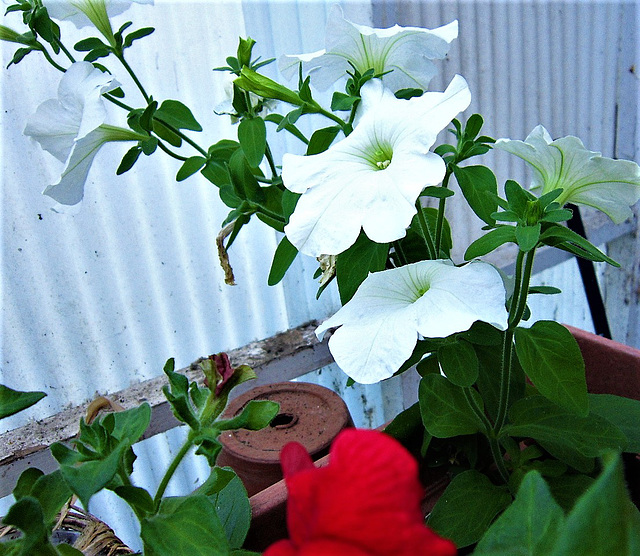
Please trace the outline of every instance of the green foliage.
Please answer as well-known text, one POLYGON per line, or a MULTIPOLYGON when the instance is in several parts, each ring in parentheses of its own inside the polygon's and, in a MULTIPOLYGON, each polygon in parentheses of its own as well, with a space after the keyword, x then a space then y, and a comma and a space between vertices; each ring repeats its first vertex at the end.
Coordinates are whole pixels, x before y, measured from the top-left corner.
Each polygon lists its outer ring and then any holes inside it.
POLYGON ((506 487, 499 487, 491 483, 487 476, 475 470, 468 470, 456 476, 451 482, 436 504, 427 520, 427 524, 442 536, 453 541, 459 549, 476 543, 482 536, 497 515, 507 508, 513 499, 506 487))
POLYGON ((360 285, 369 273, 385 269, 389 248, 389 244, 381 244, 371 241, 362 231, 357 240, 352 246, 337 257, 336 268, 336 277, 341 301, 344 305, 351 299, 360 285))
POLYGON ((518 359, 524 370, 540 393, 560 406, 581 416, 587 416, 589 409, 584 362, 577 342, 567 328, 553 321, 539 321, 529 328, 516 328, 515 333, 515 346, 518 359))
POLYGON ((38 392, 34 391, 30 392, 25 392, 14 390, 6 386, 0 384, 0 419, 10 416, 30 407, 46 396, 46 394, 42 392, 38 392))
POLYGON ((273 286, 280 282, 295 259, 299 251, 290 242, 286 236, 284 236, 276 249, 269 274, 268 279, 268 285, 273 286))
POLYGON ((554 498, 548 484, 538 472, 532 471, 523 480, 513 504, 498 518, 478 544, 474 556, 495 556, 506 554, 517 556, 567 556, 581 554, 596 556, 607 556, 611 554, 636 554, 640 548, 640 515, 629 499, 625 487, 620 458, 612 454, 607 454, 603 471, 579 498, 574 507, 566 514, 554 498))
MULTIPOLYGON (((470 407, 465 396, 465 389, 457 386, 439 374, 429 374, 420 380, 419 393, 419 400, 423 423, 427 431, 432 435, 438 438, 448 438, 461 435, 472 434, 484 430, 484 424, 470 407)), ((477 405, 482 407, 483 402, 475 389, 467 389, 468 395, 472 397, 477 405)))
POLYGON ((454 174, 462 191, 464 196, 474 213, 487 224, 491 226, 495 225, 495 220, 492 216, 495 212, 497 208, 497 184, 496 177, 490 169, 484 166, 477 165, 464 167, 454 166, 454 174))

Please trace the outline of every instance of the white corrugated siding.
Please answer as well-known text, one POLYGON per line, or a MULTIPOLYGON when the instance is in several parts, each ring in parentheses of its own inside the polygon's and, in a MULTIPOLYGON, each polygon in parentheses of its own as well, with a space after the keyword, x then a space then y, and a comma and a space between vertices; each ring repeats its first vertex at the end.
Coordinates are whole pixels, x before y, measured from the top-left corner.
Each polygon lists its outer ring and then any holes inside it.
MULTIPOLYGON (((114 170, 127 146, 107 145, 91 170, 82 207, 63 209, 39 193, 61 170, 56 161, 21 134, 26 119, 44 99, 54 97, 58 74, 32 54, 23 63, 2 72, 2 254, 1 382, 27 389, 47 388, 48 398, 26 413, 2 424, 12 429, 28 418, 39 418, 102 394, 160 374, 164 361, 173 355, 181 367, 205 354, 232 348, 330 313, 339 305, 333 291, 315 302, 314 260, 298 260, 282 285, 269 289, 266 278, 277 237, 261 224, 245 228, 230 253, 239 286, 225 287, 215 251, 215 236, 226 213, 213 186, 197 176, 177 185, 173 179, 178 164, 159 154, 143 160, 127 176, 115 177, 114 170)), ((459 19, 460 35, 431 87, 441 91, 456 72, 467 77, 474 97, 469 113, 480 111, 487 121, 486 134, 521 139, 540 122, 555 136, 578 134, 589 148, 613 156, 617 139, 635 137, 636 120, 616 121, 616 104, 637 105, 637 83, 628 95, 629 57, 633 60, 635 2, 435 1, 399 2, 343 2, 346 16, 360 23, 388 26, 395 24, 434 27, 459 19)), ((148 89, 157 99, 178 98, 190 106, 207 132, 206 145, 235 133, 228 122, 211 111, 225 97, 219 74, 210 71, 235 51, 237 37, 249 35, 259 41, 255 51, 264 57, 287 52, 308 52, 321 48, 330 1, 239 1, 157 2, 155 7, 134 5, 116 24, 132 19, 136 26, 155 25, 157 32, 139 43, 130 58, 148 89)), ((591 328, 574 262, 539 275, 538 282, 558 284, 565 290, 565 313, 557 313, 555 301, 547 298, 532 302, 534 314, 591 328)), ((392 385, 344 392, 358 424, 376 426, 399 410, 392 385)), ((184 431, 176 430, 140 444, 136 480, 143 486, 153 486, 180 443, 184 431)), ((186 463, 171 486, 170 494, 188 491, 208 473, 203 462, 194 457, 186 463)), ((496 168, 501 183, 509 176, 525 183, 524 166, 502 152, 485 157, 496 168)), ((134 520, 117 512, 120 505, 108 503, 99 512, 130 543, 135 537, 134 520)), ((459 250, 478 233, 478 220, 453 213, 459 250)), ((334 371, 327 370, 314 380, 329 385, 339 381, 334 371)), ((14 48, 2 42, 2 62, 5 67, 14 48)), ((637 146, 619 145, 616 152, 635 153, 637 146)), ((104 506, 97 498, 91 510, 104 506)))

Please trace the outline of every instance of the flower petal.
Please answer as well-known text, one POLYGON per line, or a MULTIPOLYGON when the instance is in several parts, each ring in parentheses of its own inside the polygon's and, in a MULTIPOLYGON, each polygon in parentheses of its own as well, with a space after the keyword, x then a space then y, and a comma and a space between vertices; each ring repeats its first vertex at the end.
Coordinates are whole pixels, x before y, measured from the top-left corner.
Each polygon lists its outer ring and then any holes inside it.
POLYGON ((78 62, 71 65, 61 79, 58 90, 58 99, 50 99, 41 104, 36 111, 28 120, 24 133, 38 141, 42 147, 63 162, 67 160, 76 139, 84 137, 103 123, 106 117, 106 111, 102 94, 115 88, 119 85, 109 74, 101 72, 88 62, 78 62))
POLYGON ((448 51, 450 43, 457 37, 458 31, 457 21, 433 30, 414 27, 401 27, 397 25, 387 29, 377 29, 362 25, 355 24, 344 18, 342 10, 339 5, 334 5, 329 15, 325 41, 325 49, 310 54, 288 55, 280 59, 280 71, 289 79, 296 75, 299 63, 303 63, 303 70, 310 75, 312 84, 319 90, 326 90, 352 70, 351 64, 362 73, 373 68, 377 74, 388 73, 382 78, 387 86, 394 91, 401 88, 416 87, 426 90, 429 82, 436 72, 435 66, 430 60, 444 58, 448 51))
POLYGON ((329 348, 338 366, 349 376, 358 382, 369 384, 391 377, 410 356, 420 335, 427 337, 443 337, 468 330, 475 321, 481 320, 502 329, 506 328, 505 292, 502 280, 497 270, 487 263, 474 262, 462 267, 455 267, 450 262, 437 260, 420 262, 370 274, 360 286, 351 300, 334 315, 315 330, 319 338, 330 328, 339 327, 329 341, 329 348))
POLYGON ((415 202, 424 186, 438 184, 444 176, 445 166, 441 158, 428 151, 439 133, 455 115, 466 108, 470 102, 470 94, 465 80, 457 75, 444 93, 427 93, 421 97, 408 100, 397 99, 379 80, 373 80, 363 85, 361 113, 353 133, 320 154, 308 156, 285 154, 283 158, 282 178, 285 185, 291 191, 302 194, 285 230, 290 241, 300 252, 317 257, 324 254, 334 255, 343 252, 355 242, 362 227, 371 240, 381 243, 391 242, 403 237, 416 211, 415 202), (388 158, 378 162, 376 157, 388 158))
POLYGON ((112 17, 120 14, 127 10, 133 2, 141 4, 153 4, 153 0, 47 0, 42 0, 45 7, 46 7, 50 17, 61 21, 66 20, 73 22, 78 29, 93 24, 85 14, 92 9, 92 4, 104 3, 108 17, 112 17))
POLYGON ((640 200, 640 167, 634 162, 603 157, 600 153, 587 150, 578 138, 569 136, 553 141, 546 130, 538 125, 524 141, 500 139, 496 142, 495 146, 518 156, 533 166, 534 170, 532 189, 542 187, 543 194, 558 188, 564 190, 557 200, 560 204, 573 203, 591 206, 604 212, 616 223, 620 223, 632 215, 630 207, 640 200))
MULTIPOLYGON (((420 334, 425 337, 444 337, 469 329, 474 322, 480 320, 503 330, 507 328, 507 313, 505 309, 505 288, 499 272, 489 264, 476 261, 461 267, 443 265, 429 269, 429 291, 416 302, 416 311, 418 316, 417 327, 420 334)), ((427 280, 424 276, 416 280, 427 280)))
POLYGON ((297 552, 274 552, 272 556, 336 554, 394 556, 413 556, 420 553, 441 556, 456 554, 453 544, 439 537, 425 526, 420 507, 423 490, 418 480, 416 460, 395 440, 379 431, 348 429, 340 433, 330 450, 330 461, 327 467, 302 472, 287 479, 288 497, 288 523, 291 541, 297 552), (319 547, 332 548, 322 553, 319 547))

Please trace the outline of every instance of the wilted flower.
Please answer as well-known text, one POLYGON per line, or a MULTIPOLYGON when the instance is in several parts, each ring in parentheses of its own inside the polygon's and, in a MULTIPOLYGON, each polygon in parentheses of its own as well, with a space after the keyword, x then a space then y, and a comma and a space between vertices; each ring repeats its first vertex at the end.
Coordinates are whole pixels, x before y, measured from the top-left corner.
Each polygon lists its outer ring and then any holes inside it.
POLYGON ((600 153, 587 150, 579 138, 570 135, 553 141, 545 128, 539 124, 524 141, 505 139, 499 139, 494 145, 521 158, 533 167, 534 173, 532 189, 541 189, 541 195, 556 189, 563 189, 562 193, 555 201, 561 204, 572 203, 591 206, 605 212, 617 225, 632 215, 630 207, 640 200, 640 167, 634 162, 603 157, 600 153))
POLYGON ((65 20, 73 22, 76 27, 81 28, 93 24, 108 40, 113 41, 113 33, 109 18, 122 13, 128 9, 133 2, 141 4, 153 4, 153 0, 42 0, 50 17, 61 21, 65 20))
POLYGON ((282 449, 281 462, 288 490, 287 509, 287 522, 290 538, 279 541, 267 549, 263 556, 316 556, 324 555, 359 556, 455 556, 456 549, 452 542, 440 537, 425 525, 420 505, 424 492, 418 479, 418 464, 405 448, 394 439, 381 432, 370 430, 347 429, 340 433, 331 447, 329 465, 317 469, 304 447, 297 443, 289 443, 282 449))
POLYGON ((441 157, 428 151, 440 131, 461 111, 467 108, 470 102, 470 93, 466 82, 461 76, 455 76, 444 93, 432 92, 407 100, 398 99, 376 79, 363 85, 359 120, 353 132, 324 152, 310 156, 284 154, 282 168, 283 183, 291 191, 302 194, 285 230, 287 237, 299 251, 312 256, 341 253, 355 242, 362 228, 371 240, 381 243, 393 241, 403 237, 416 211, 415 202, 425 186, 438 184, 445 175, 445 165, 441 157))
POLYGON ((451 42, 457 37, 458 31, 457 21, 433 30, 415 27, 401 27, 397 25, 387 29, 377 29, 352 23, 344 18, 340 7, 335 4, 330 13, 326 29, 325 49, 313 53, 296 55, 286 55, 280 59, 279 63, 282 74, 289 78, 297 73, 299 64, 303 64, 303 70, 311 75, 311 82, 320 90, 325 90, 352 69, 350 62, 361 74, 372 68, 376 74, 388 73, 383 78, 386 86, 394 91, 404 88, 419 88, 426 90, 429 82, 437 71, 431 60, 445 58, 451 42))
POLYGON ((452 334, 468 330, 475 321, 483 321, 502 329, 506 329, 505 290, 501 276, 493 266, 477 261, 458 268, 446 260, 416 262, 402 267, 369 274, 350 301, 315 331, 320 338, 330 328, 339 327, 329 340, 329 348, 336 362, 345 373, 358 382, 368 384, 391 377, 411 355, 419 337, 446 337, 452 334))
POLYGON ((71 65, 62 78, 58 90, 58 98, 45 101, 29 119, 24 133, 36 139, 44 149, 66 164, 59 182, 46 188, 44 193, 62 204, 76 204, 82 199, 85 181, 92 162, 99 149, 105 142, 139 140, 147 138, 128 129, 105 125, 106 111, 102 94, 118 86, 111 76, 100 71, 88 62, 78 62, 71 65))

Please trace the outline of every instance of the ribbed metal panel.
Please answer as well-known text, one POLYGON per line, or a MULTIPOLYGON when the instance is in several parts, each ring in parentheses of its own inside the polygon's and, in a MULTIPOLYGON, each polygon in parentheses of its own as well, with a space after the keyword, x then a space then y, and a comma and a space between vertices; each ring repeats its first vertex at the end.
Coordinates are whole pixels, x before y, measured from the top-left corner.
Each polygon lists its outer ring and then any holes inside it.
MULTIPOLYGON (((26 389, 47 389, 48 398, 21 416, 1 423, 6 429, 54 413, 65 407, 159 374, 167 357, 175 356, 180 367, 203 355, 236 347, 334 311, 339 306, 334 290, 315 301, 314 260, 299 259, 280 287, 268 288, 265 282, 278 237, 261 224, 248 226, 231 249, 231 259, 239 286, 225 287, 213 240, 226 213, 212 185, 197 176, 177 185, 173 179, 179 165, 160 154, 143 160, 125 177, 113 175, 126 146, 107 145, 95 161, 81 208, 63 209, 39 193, 51 179, 56 179, 61 166, 21 133, 26 119, 44 99, 54 97, 58 74, 32 54, 23 63, 2 72, 2 213, 2 299, 0 381, 26 389)), ((384 27, 395 24, 434 27, 459 19, 460 33, 431 88, 441 91, 456 72, 468 79, 474 98, 470 109, 485 115, 488 135, 523 139, 539 122, 555 137, 577 134, 589 148, 610 156, 621 150, 616 137, 635 137, 636 121, 615 119, 621 102, 637 105, 637 84, 631 97, 619 85, 631 69, 619 61, 635 45, 636 4, 631 2, 485 1, 403 1, 343 2, 345 14, 354 21, 384 27)), ((238 36, 250 35, 258 41, 257 52, 264 57, 321 49, 330 1, 157 2, 155 7, 135 5, 115 22, 116 26, 130 19, 138 26, 155 25, 157 32, 134 47, 131 60, 149 91, 158 99, 178 98, 190 106, 208 134, 204 146, 236 133, 228 121, 213 114, 213 108, 225 98, 220 76, 210 70, 235 51, 238 36)), ((591 328, 576 272, 562 268, 538 276, 538 283, 551 283, 565 289, 566 313, 557 313, 554 299, 532 300, 533 314, 591 328)), ((378 425, 399 410, 393 386, 344 390, 355 418, 361 425, 378 425)), ((135 481, 144 486, 154 486, 185 433, 180 429, 141 443, 135 481)), ((121 505, 96 501, 92 507, 130 543, 136 536, 134 521, 120 511, 121 505)), ((173 494, 187 492, 209 472, 200 457, 187 460, 169 490, 173 494)), ((500 184, 508 177, 527 183, 523 164, 504 153, 490 153, 485 161, 497 169, 500 184)), ((453 211, 458 252, 479 232, 479 220, 453 211)), ((344 379, 327 369, 313 380, 341 389, 344 379)), ((3 66, 7 64, 14 48, 1 42, 3 66)), ((298 148, 293 140, 275 151, 298 148)), ((79 38, 87 35, 64 26, 79 38)), ((112 123, 123 116, 114 109, 112 123)), ((132 93, 129 103, 141 105, 132 93)))

